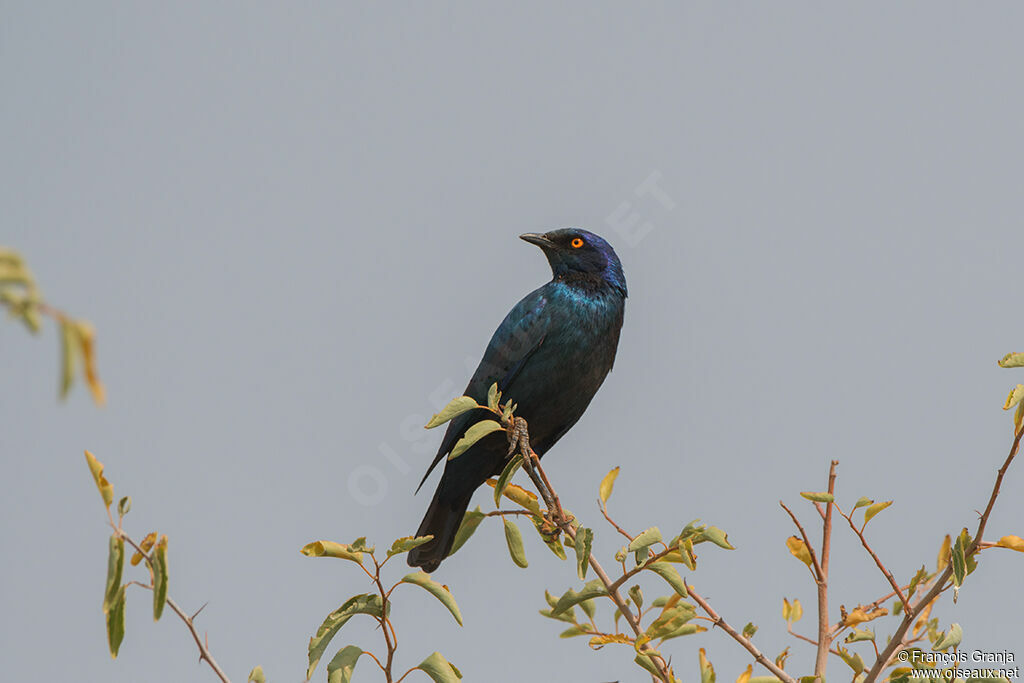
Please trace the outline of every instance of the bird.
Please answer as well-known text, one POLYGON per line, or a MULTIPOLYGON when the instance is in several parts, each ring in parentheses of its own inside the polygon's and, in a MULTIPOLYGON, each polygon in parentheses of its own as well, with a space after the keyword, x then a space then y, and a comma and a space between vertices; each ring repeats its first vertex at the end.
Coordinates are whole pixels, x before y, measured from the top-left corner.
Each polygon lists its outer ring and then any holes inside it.
MULTIPOLYGON (((578 422, 613 366, 623 323, 627 287, 621 262, 609 243, 594 233, 578 228, 562 228, 543 233, 525 233, 519 238, 542 249, 551 267, 552 280, 520 299, 498 326, 463 394, 486 406, 488 389, 496 382, 503 398, 518 404, 516 415, 527 420, 531 448, 541 457, 578 422)), ((506 432, 498 430, 482 438, 455 459, 445 460, 443 475, 415 536, 433 535, 431 540, 413 549, 407 556, 408 565, 433 573, 449 553, 474 491, 488 479, 501 473, 509 458, 506 432)), ((458 415, 449 425, 435 457, 419 485, 417 493, 433 470, 472 424, 494 416, 484 409, 475 409, 458 415)))

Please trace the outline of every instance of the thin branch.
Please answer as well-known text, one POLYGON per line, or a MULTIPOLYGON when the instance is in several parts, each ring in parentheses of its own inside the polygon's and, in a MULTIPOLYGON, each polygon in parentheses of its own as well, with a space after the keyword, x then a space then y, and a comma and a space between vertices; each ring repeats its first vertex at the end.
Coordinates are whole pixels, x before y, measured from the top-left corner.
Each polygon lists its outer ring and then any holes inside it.
MULTIPOLYGON (((920 613, 944 590, 952 574, 952 564, 950 563, 930 590, 914 605, 912 610, 905 612, 903 620, 892 636, 890 641, 869 671, 863 683, 873 683, 901 646, 907 630, 920 613)), ((985 511, 981 516, 975 537, 965 554, 972 555, 978 548, 989 517, 999 494, 1002 481, 1008 469, 1018 452, 1024 432, 1024 425, 1016 433, 1008 455, 998 473, 985 511)))
POLYGON ((635 538, 620 526, 609 516, 605 503, 600 498, 598 499, 600 511, 608 523, 631 542, 635 539, 635 538))
MULTIPOLYGON (((200 653, 200 661, 205 661, 223 683, 230 683, 230 680, 217 663, 210 652, 208 645, 199 635, 194 624, 193 617, 188 616, 168 595, 165 602, 172 610, 186 625, 200 653)), ((152 563, 150 555, 145 551, 121 529, 111 523, 118 535, 122 538, 140 554, 152 572, 152 563)), ((203 609, 200 608, 196 615, 203 609)))
POLYGON ((796 683, 796 679, 790 676, 770 660, 748 639, 738 632, 719 615, 714 610, 706 600, 697 593, 693 589, 684 579, 684 585, 688 594, 711 618, 716 626, 720 627, 738 643, 744 647, 753 657, 756 661, 785 683, 796 683))
POLYGON ((812 561, 814 574, 817 582, 823 581, 824 576, 821 564, 820 565, 814 549, 803 527, 793 512, 786 506, 784 502, 780 500, 779 504, 789 515, 799 531, 808 550, 812 561))
POLYGON ((891 572, 884 564, 869 544, 863 532, 863 527, 857 528, 852 519, 852 511, 850 515, 840 512, 840 515, 847 520, 850 527, 859 538, 864 548, 869 554, 875 562, 878 568, 889 582, 895 593, 903 604, 905 610, 909 611, 911 607, 909 600, 903 593, 898 583, 891 572))

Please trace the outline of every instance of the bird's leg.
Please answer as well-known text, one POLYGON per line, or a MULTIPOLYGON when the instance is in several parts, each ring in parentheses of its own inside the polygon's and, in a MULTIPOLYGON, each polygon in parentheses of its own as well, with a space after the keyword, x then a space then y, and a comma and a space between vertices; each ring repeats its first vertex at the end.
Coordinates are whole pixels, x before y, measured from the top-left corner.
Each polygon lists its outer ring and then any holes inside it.
POLYGON ((540 458, 532 448, 529 439, 528 425, 525 419, 520 417, 514 417, 508 434, 510 443, 509 451, 510 455, 517 450, 523 455, 523 467, 533 482, 548 508, 545 517, 545 526, 550 529, 550 535, 555 535, 574 520, 563 511, 559 500, 540 465, 540 458))

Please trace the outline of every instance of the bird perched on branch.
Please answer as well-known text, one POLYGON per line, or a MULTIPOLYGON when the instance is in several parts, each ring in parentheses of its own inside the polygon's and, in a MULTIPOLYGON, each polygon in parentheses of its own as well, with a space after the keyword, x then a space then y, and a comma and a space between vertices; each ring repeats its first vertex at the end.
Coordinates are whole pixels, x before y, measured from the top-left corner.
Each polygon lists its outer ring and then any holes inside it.
MULTIPOLYGON (((579 420, 613 365, 623 320, 627 288, 620 261, 611 246, 599 236, 581 229, 560 229, 545 233, 520 235, 522 239, 541 248, 550 264, 554 278, 516 304, 495 331, 464 393, 485 405, 488 390, 495 381, 503 397, 518 403, 517 415, 528 421, 531 448, 542 456, 579 420)), ((500 474, 509 457, 506 435, 500 430, 484 437, 455 459, 446 461, 442 477, 416 536, 433 535, 433 540, 410 551, 408 563, 433 572, 448 554, 474 491, 489 478, 500 474)), ((487 411, 478 409, 461 414, 450 422, 438 452, 419 487, 471 425, 490 416, 487 411)))

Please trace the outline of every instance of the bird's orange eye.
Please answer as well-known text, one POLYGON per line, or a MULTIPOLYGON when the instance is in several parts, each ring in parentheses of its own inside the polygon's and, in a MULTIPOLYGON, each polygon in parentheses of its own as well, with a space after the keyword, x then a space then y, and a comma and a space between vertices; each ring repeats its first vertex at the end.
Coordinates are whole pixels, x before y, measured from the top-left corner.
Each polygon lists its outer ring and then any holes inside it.
POLYGON ((582 238, 576 237, 571 242, 571 246, 576 249, 583 247, 584 242, 582 238))

